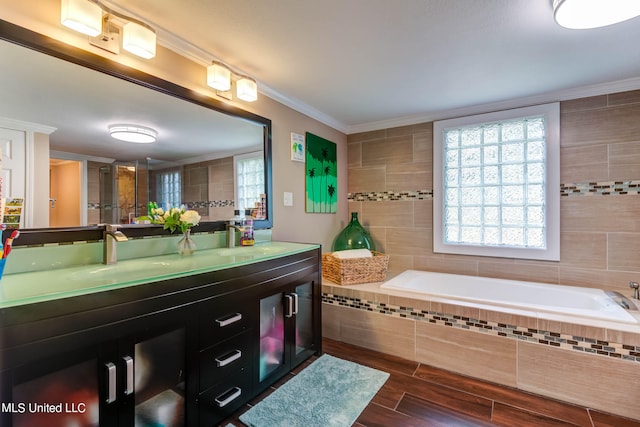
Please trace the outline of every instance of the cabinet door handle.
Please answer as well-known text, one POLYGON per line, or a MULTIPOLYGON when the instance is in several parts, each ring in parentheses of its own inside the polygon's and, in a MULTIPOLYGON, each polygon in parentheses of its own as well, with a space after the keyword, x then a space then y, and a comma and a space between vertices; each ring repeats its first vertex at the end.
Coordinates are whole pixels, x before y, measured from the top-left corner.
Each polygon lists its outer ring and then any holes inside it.
POLYGON ((299 298, 297 293, 292 293, 293 301, 293 314, 296 315, 298 314, 299 306, 299 298))
POLYGON ((285 311, 285 317, 289 318, 293 317, 293 298, 289 293, 284 296, 286 304, 285 311))
POLYGON ((134 391, 134 361, 132 357, 128 356, 124 356, 123 359, 125 367, 126 377, 124 395, 131 395, 134 391))
POLYGON ((242 354, 241 350, 236 349, 214 359, 217 363, 217 367, 223 367, 229 364, 238 359, 242 356, 242 354))
POLYGON ((107 379, 107 392, 106 403, 108 404, 112 403, 116 401, 116 365, 110 362, 105 364, 107 379))
POLYGON ((241 388, 237 387, 232 387, 214 399, 215 403, 217 404, 220 409, 227 405, 240 396, 242 392, 241 388))
POLYGON ((227 315, 220 318, 216 319, 216 323, 217 322, 219 327, 224 327, 239 321, 242 320, 242 314, 240 313, 236 313, 228 315, 227 315))

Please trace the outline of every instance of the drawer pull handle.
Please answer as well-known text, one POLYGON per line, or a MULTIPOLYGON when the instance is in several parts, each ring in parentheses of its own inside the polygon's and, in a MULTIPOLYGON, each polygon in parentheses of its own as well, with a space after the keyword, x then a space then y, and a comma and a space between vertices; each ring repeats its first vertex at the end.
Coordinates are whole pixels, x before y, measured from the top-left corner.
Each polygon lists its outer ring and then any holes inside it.
POLYGON ((107 392, 106 403, 110 404, 116 401, 116 364, 109 362, 105 364, 107 379, 107 392))
POLYGON ((223 408, 241 395, 242 391, 239 387, 232 387, 217 397, 215 401, 219 408, 223 408))
POLYGON ((126 368, 125 373, 126 371, 126 381, 124 393, 126 395, 131 395, 134 391, 134 362, 132 356, 124 356, 123 359, 126 368))
POLYGON ((240 313, 236 313, 216 319, 216 323, 217 322, 219 327, 224 327, 239 321, 242 320, 242 314, 240 313))
POLYGON ((217 363, 217 367, 223 367, 231 363, 240 358, 241 358, 242 354, 241 350, 236 349, 236 350, 231 351, 219 357, 215 358, 215 360, 217 363))

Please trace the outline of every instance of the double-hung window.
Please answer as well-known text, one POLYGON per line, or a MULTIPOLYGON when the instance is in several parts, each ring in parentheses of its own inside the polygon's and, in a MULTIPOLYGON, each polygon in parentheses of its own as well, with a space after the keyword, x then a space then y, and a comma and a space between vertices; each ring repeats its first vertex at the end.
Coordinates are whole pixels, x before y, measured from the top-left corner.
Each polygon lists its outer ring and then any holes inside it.
POLYGON ((555 103, 434 122, 434 252, 473 255, 549 260, 559 260, 559 104, 555 103))

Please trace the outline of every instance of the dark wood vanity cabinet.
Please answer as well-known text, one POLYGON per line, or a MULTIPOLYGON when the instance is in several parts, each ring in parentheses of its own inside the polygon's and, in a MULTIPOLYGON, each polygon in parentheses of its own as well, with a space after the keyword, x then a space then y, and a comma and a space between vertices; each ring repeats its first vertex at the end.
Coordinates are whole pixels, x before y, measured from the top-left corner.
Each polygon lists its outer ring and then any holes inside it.
POLYGON ((314 249, 292 255, 232 268, 105 292, 0 310, 0 426, 65 425, 110 426, 157 425, 211 426, 222 420, 311 355, 321 351, 320 300, 320 250, 314 249), (276 352, 266 353, 264 349, 273 344, 273 336, 280 338, 276 352), (276 368, 265 371, 268 362, 276 368))

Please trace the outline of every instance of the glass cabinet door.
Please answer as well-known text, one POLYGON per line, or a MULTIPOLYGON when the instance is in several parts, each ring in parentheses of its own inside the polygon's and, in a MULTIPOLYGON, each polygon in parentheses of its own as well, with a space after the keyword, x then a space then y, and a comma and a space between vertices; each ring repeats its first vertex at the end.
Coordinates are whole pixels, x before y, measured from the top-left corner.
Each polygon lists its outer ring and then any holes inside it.
POLYGON ((123 359, 124 364, 133 363, 133 378, 125 379, 125 393, 134 393, 134 417, 136 426, 158 426, 175 427, 185 425, 185 329, 179 329, 174 331, 137 342, 134 346, 135 357, 131 361, 126 355, 123 359), (134 387, 128 389, 127 382, 134 387))
POLYGON ((73 426, 84 427, 95 427, 99 426, 100 410, 100 395, 97 371, 98 361, 97 357, 82 358, 77 355, 66 355, 57 361, 33 364, 15 370, 11 402, 3 402, 3 412, 11 412, 13 427, 31 427, 36 426, 59 427, 73 426))
POLYGON ((284 322, 283 297, 282 293, 277 293, 273 295, 260 300, 260 338, 259 361, 259 381, 261 382, 271 374, 283 366, 285 362, 284 358, 285 354, 285 337, 284 322))
POLYGON ((314 343, 313 302, 313 287, 312 283, 306 283, 295 287, 295 293, 297 300, 297 312, 295 316, 295 335, 294 339, 295 345, 295 358, 306 352, 313 347, 314 343))

